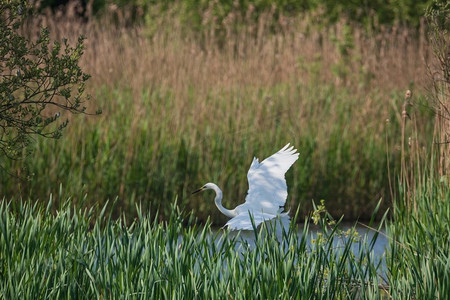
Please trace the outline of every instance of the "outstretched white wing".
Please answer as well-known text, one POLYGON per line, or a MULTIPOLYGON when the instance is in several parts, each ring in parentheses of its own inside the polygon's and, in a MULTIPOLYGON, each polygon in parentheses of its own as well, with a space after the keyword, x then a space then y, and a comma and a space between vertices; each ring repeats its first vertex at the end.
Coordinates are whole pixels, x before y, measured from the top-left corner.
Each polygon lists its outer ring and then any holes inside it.
POLYGON ((249 184, 249 189, 244 203, 236 208, 236 212, 240 214, 244 213, 248 216, 249 211, 256 216, 259 213, 266 215, 276 216, 284 205, 287 197, 287 186, 285 178, 285 173, 298 158, 299 155, 294 147, 287 144, 281 150, 259 163, 257 158, 254 158, 247 175, 249 184))

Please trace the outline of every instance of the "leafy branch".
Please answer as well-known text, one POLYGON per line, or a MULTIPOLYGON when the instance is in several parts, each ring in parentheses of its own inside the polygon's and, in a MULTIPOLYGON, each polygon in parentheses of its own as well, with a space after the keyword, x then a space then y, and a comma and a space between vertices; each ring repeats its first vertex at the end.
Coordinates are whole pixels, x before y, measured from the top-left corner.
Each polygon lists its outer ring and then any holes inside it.
POLYGON ((20 32, 28 10, 26 1, 17 0, 15 1, 1 1, 0 6, 0 150, 0 155, 13 159, 20 157, 22 150, 27 148, 33 135, 37 135, 49 138, 58 138, 62 135, 62 131, 68 124, 68 120, 57 121, 61 115, 61 111, 67 111, 75 114, 86 113, 85 101, 89 100, 90 96, 85 94, 85 83, 91 76, 82 71, 79 65, 79 61, 83 54, 84 48, 84 36, 79 37, 75 46, 70 46, 67 39, 51 42, 47 28, 41 28, 39 36, 33 41, 24 36, 20 32))

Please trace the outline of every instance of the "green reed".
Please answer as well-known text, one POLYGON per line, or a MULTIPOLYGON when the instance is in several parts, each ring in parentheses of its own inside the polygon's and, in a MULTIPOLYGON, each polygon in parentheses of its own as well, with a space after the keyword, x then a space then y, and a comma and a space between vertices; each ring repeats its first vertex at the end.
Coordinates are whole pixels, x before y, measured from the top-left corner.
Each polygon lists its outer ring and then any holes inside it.
POLYGON ((414 194, 407 196, 412 204, 403 202, 404 194, 400 196, 394 204, 394 211, 392 223, 387 228, 387 233, 392 239, 388 253, 387 262, 389 273, 389 280, 392 287, 390 294, 393 298, 410 299, 444 299, 450 292, 450 239, 449 235, 450 225, 450 190, 444 178, 435 178, 429 175, 433 173, 427 169, 421 181, 416 183, 417 189, 414 194))
POLYGON ((305 222, 300 236, 294 221, 290 229, 277 237, 269 227, 264 226, 253 238, 254 242, 249 244, 225 230, 213 231, 209 222, 204 227, 198 227, 192 215, 180 212, 173 203, 170 218, 164 222, 157 221, 158 217, 143 212, 141 207, 137 207, 137 218, 131 222, 123 218, 112 220, 110 206, 90 210, 74 208, 69 200, 64 203, 59 211, 52 213, 53 201, 51 197, 46 206, 20 201, 0 201, 0 298, 15 299, 76 298, 82 299, 103 298, 149 299, 224 298, 242 299, 255 298, 308 298, 323 299, 372 298, 380 293, 380 267, 373 260, 371 251, 375 240, 353 239, 354 228, 347 239, 337 225, 328 226, 329 219, 324 216, 320 219, 322 229, 315 240, 311 242, 310 223, 305 222), (351 248, 356 246, 359 250, 351 253, 351 248))
POLYGON ((12 299, 63 298, 169 298, 248 298, 381 299, 442 298, 450 292, 449 267, 449 256, 450 193, 445 182, 431 180, 431 176, 423 176, 420 191, 414 196, 415 206, 403 206, 402 196, 394 203, 392 217, 384 228, 385 213, 378 227, 373 224, 380 202, 377 206, 368 225, 376 233, 370 238, 356 232, 355 227, 345 232, 340 227, 340 220, 334 221, 323 205, 315 206, 313 212, 302 226, 295 225, 299 212, 293 218, 290 229, 277 236, 267 225, 245 240, 240 240, 244 233, 232 234, 225 230, 212 228, 209 218, 204 226, 199 226, 195 213, 184 213, 177 208, 176 201, 170 203, 171 208, 165 221, 161 221, 161 215, 152 215, 140 206, 135 207, 136 219, 113 218, 114 206, 120 202, 88 209, 82 209, 89 196, 84 197, 77 206, 70 199, 57 203, 63 196, 63 192, 47 201, 1 200, 0 208, 0 298, 12 299), (381 259, 372 252, 380 234, 387 235, 389 246, 381 259), (312 219, 320 228, 316 233, 311 233, 312 219))
MULTIPOLYGON (((200 220, 205 221, 210 214, 213 220, 220 223, 224 220, 207 196, 191 197, 190 192, 207 182, 214 181, 224 190, 224 205, 231 207, 242 203, 248 189, 246 175, 253 156, 263 159, 278 150, 289 142, 300 150, 300 158, 287 175, 289 196, 287 207, 295 209, 300 204, 307 211, 311 209, 310 200, 326 199, 329 211, 336 215, 345 214, 348 218, 369 217, 379 198, 389 199, 385 138, 385 118, 391 118, 388 132, 392 149, 400 143, 392 137, 398 136, 400 125, 390 107, 398 101, 395 97, 384 99, 375 94, 364 99, 353 97, 344 89, 336 89, 331 85, 318 88, 308 85, 295 87, 287 85, 260 90, 238 89, 208 96, 197 95, 195 89, 187 99, 177 98, 171 93, 154 90, 143 91, 138 98, 126 89, 99 90, 96 98, 104 112, 102 116, 77 116, 71 119, 71 126, 60 140, 36 140, 32 154, 21 161, 4 161, 0 179, 2 194, 8 198, 21 196, 36 199, 46 199, 50 193, 58 194, 59 185, 77 203, 87 194, 86 206, 118 198, 120 205, 116 206, 115 217, 122 211, 133 213, 135 202, 142 202, 145 208, 166 217, 170 212, 169 200, 178 196, 180 205, 188 210, 194 209, 200 220), (17 176, 8 176, 7 172, 17 176)), ((394 150, 390 162, 392 171, 397 168, 395 156, 400 154, 394 150)), ((429 131, 424 120, 424 135, 429 131)))

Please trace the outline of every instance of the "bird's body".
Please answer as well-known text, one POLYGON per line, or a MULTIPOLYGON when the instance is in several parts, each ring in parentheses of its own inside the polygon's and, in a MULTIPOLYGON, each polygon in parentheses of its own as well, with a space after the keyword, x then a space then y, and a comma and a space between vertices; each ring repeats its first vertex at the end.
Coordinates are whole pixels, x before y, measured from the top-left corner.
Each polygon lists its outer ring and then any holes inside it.
POLYGON ((215 200, 215 204, 222 213, 231 219, 226 224, 230 230, 251 230, 263 222, 279 217, 284 218, 288 218, 287 213, 283 213, 283 208, 285 204, 287 196, 287 187, 284 175, 286 172, 298 158, 297 150, 287 144, 281 150, 259 163, 258 159, 254 158, 247 175, 249 184, 249 189, 244 203, 231 210, 227 209, 222 206, 222 202, 223 194, 220 188, 214 183, 208 183, 194 193, 204 190, 210 189, 215 191, 216 195, 215 200), (254 223, 252 225, 252 218, 254 223))

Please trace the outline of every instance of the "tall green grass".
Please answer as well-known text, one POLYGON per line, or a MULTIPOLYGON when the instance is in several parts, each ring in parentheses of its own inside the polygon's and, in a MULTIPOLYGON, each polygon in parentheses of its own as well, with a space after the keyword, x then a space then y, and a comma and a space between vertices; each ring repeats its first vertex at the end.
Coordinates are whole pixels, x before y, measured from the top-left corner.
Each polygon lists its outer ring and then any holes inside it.
POLYGON ((208 222, 204 227, 196 226, 193 217, 182 213, 173 207, 170 217, 166 222, 159 222, 157 216, 151 216, 138 207, 137 212, 138 218, 130 223, 124 219, 112 220, 108 208, 87 210, 74 208, 68 200, 54 215, 51 208, 53 204, 51 198, 45 206, 19 201, 0 201, 0 297, 6 299, 32 299, 65 298, 89 299, 109 298, 143 299, 230 298, 237 299, 260 298, 369 299, 380 294, 380 265, 374 262, 371 252, 376 236, 370 241, 343 237, 337 226, 329 227, 323 218, 321 235, 312 243, 309 231, 309 222, 304 223, 301 236, 295 223, 279 237, 265 227, 260 230, 266 235, 255 234, 256 243, 248 244, 240 239, 240 235, 231 236, 227 231, 214 232, 208 222))
MULTIPOLYGON (((194 90, 185 103, 174 100, 171 92, 143 91, 138 102, 128 90, 109 90, 105 88, 98 92, 97 99, 106 115, 98 117, 78 117, 71 120, 71 126, 60 140, 37 140, 33 147, 33 153, 22 161, 5 161, 0 182, 5 197, 29 197, 45 200, 50 193, 58 194, 59 186, 77 203, 87 193, 87 205, 102 204, 117 197, 120 204, 116 208, 116 216, 121 210, 133 214, 135 203, 142 203, 143 207, 155 213, 158 209, 163 217, 169 214, 169 202, 178 195, 180 204, 188 210, 194 209, 200 220, 205 221, 208 216, 220 224, 225 220, 215 208, 210 195, 191 197, 190 192, 209 181, 216 182, 224 191, 224 206, 233 207, 243 202, 248 188, 246 175, 253 156, 265 159, 289 142, 299 150, 300 158, 287 174, 289 191, 288 208, 303 207, 302 216, 310 210, 311 199, 325 199, 330 212, 338 216, 344 214, 349 218, 369 218, 379 199, 384 197, 386 206, 390 197, 386 166, 385 119, 391 119, 387 132, 392 148, 397 147, 400 125, 390 107, 396 103, 395 95, 392 99, 379 98, 376 94, 363 99, 354 97, 344 89, 337 89, 331 85, 318 88, 312 85, 294 87, 280 86, 264 90, 242 89, 221 93, 198 99, 194 90), (9 171, 20 178, 8 176, 5 171, 9 171)), ((391 170, 397 170, 399 151, 394 150, 390 158, 391 170)), ((425 121, 423 135, 430 131, 425 121)))
MULTIPOLYGON (((387 233, 392 239, 387 258, 390 284, 399 288, 391 290, 391 296, 396 299, 445 299, 450 293, 450 190, 447 182, 431 175, 429 170, 424 172, 421 181, 416 183, 417 189, 412 195, 403 195, 407 189, 403 189, 393 207, 393 218, 387 229, 387 233), (408 202, 403 201, 408 198, 408 202)), ((417 176, 413 179, 418 180, 417 176)))
POLYGON ((372 238, 356 234, 356 230, 341 231, 339 221, 335 222, 322 207, 315 208, 314 219, 319 221, 320 230, 312 235, 309 221, 298 227, 294 219, 289 229, 279 236, 264 226, 257 232, 250 235, 251 240, 241 240, 242 233, 232 235, 226 230, 213 230, 209 221, 199 228, 194 215, 180 212, 173 203, 169 218, 161 222, 158 215, 145 214, 141 206, 136 209, 137 219, 130 220, 123 217, 113 220, 111 206, 82 209, 74 207, 68 199, 56 212, 52 198, 46 203, 2 200, 0 204, 0 298, 9 299, 76 298, 86 299, 99 298, 156 299, 165 298, 224 298, 245 299, 251 298, 354 299, 444 299, 450 291, 450 274, 448 225, 450 220, 449 191, 436 181, 428 181, 416 196, 417 206, 414 214, 394 205, 394 217, 385 228, 380 224, 372 238), (372 252, 380 233, 388 236, 389 245, 382 261, 372 252))
POLYGON ((138 207, 136 220, 128 220, 124 217, 114 220, 110 206, 86 210, 73 207, 69 199, 54 213, 52 197, 48 202, 0 201, 0 297, 6 299, 78 298, 182 298, 243 298, 360 299, 442 299, 450 292, 450 274, 448 225, 450 220, 449 190, 438 182, 429 180, 415 197, 417 204, 415 214, 402 210, 400 202, 394 205, 394 217, 389 223, 384 234, 381 223, 372 238, 356 234, 355 228, 344 232, 321 207, 315 208, 314 219, 319 221, 320 230, 312 236, 309 221, 298 228, 294 219, 289 230, 278 236, 264 226, 256 233, 250 235, 253 241, 249 244, 240 239, 243 233, 231 235, 225 230, 212 230, 210 222, 199 228, 193 215, 180 212, 173 203, 169 219, 161 223, 158 215, 152 216, 138 207), (380 233, 388 236, 389 244, 383 261, 373 254, 373 248, 380 233))

